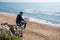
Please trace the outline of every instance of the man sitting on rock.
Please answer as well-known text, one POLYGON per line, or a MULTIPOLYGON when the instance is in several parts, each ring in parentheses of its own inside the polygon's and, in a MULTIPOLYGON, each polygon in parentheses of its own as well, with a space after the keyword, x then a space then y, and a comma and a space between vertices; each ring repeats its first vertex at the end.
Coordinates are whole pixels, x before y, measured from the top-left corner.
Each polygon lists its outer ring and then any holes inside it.
POLYGON ((21 13, 17 15, 16 22, 17 26, 21 26, 24 25, 24 30, 26 27, 26 21, 22 18, 23 12, 19 12, 21 13))

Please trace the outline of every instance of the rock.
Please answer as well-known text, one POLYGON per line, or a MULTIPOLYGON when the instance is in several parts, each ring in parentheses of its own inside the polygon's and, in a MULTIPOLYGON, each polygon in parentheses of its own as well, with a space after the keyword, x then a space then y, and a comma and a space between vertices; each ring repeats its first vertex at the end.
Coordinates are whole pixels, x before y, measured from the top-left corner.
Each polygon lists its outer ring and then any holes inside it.
POLYGON ((16 25, 11 25, 7 23, 3 23, 1 24, 0 33, 10 33, 11 35, 22 36, 23 34, 23 27, 20 27, 16 25))

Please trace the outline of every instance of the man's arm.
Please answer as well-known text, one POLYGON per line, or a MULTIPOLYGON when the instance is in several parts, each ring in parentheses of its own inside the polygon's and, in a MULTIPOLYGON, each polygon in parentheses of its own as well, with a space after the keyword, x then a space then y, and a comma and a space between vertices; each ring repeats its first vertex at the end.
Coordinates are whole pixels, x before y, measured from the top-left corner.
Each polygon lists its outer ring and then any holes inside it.
POLYGON ((25 21, 23 18, 21 19, 24 21, 25 21))
POLYGON ((21 16, 21 20, 25 22, 25 21, 21 16))

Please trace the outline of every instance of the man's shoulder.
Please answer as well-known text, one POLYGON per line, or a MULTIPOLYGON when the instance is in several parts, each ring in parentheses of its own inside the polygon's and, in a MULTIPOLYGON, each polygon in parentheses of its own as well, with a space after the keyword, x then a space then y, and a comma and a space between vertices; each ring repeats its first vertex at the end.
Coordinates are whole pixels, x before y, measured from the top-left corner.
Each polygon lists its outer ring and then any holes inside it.
POLYGON ((16 16, 21 16, 19 14, 16 16))
POLYGON ((20 14, 16 15, 19 16, 19 15, 20 14))
POLYGON ((18 13, 17 17, 21 18, 21 17, 18 13))

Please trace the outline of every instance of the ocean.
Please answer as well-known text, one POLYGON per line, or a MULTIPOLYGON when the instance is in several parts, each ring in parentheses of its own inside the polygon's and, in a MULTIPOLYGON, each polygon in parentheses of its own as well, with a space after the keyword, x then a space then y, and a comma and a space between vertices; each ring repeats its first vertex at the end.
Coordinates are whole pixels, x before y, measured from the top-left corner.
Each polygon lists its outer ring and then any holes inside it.
POLYGON ((31 21, 33 18, 33 21, 45 23, 58 24, 60 24, 60 3, 58 2, 48 2, 50 3, 46 2, 35 3, 31 3, 25 2, 26 3, 22 2, 0 2, 0 12, 4 12, 11 13, 12 15, 12 13, 17 15, 17 13, 18 15, 20 11, 23 11, 24 12, 24 16, 26 16, 30 18, 31 21))

